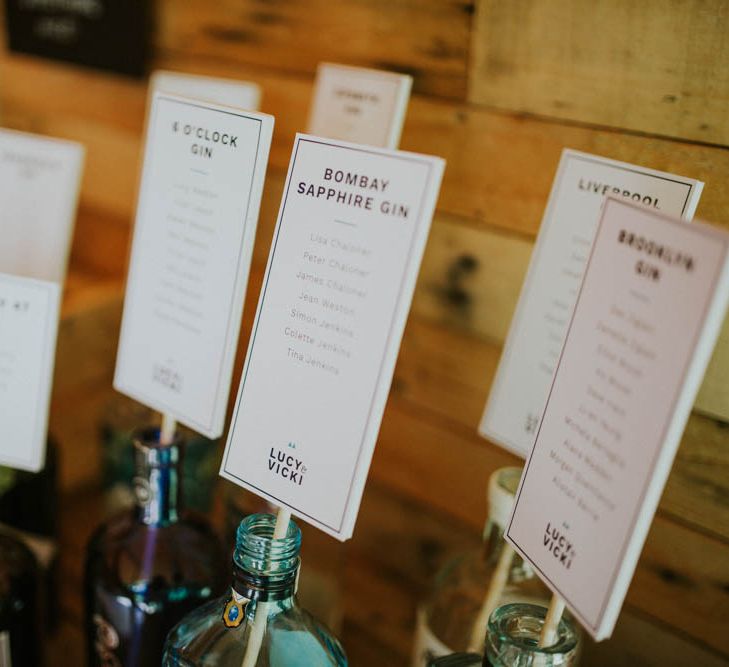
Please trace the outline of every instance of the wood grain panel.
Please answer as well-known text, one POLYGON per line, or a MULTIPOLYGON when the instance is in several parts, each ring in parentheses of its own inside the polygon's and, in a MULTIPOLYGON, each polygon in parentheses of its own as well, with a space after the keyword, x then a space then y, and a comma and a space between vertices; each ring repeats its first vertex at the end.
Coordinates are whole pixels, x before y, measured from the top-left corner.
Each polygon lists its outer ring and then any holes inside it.
MULTIPOLYGON (((729 150, 575 126, 530 118, 524 118, 455 103, 448 103, 414 96, 406 119, 401 148, 446 157, 447 165, 438 207, 441 212, 465 218, 478 229, 485 224, 535 236, 562 148, 568 147, 704 180, 707 184, 696 215, 729 228, 729 182, 720 175, 729 172, 729 150)), ((133 208, 145 91, 142 84, 130 88, 125 84, 95 84, 96 73, 79 72, 76 87, 80 93, 89 82, 93 91, 101 87, 105 94, 86 99, 87 104, 53 101, 68 96, 65 69, 55 65, 44 74, 31 64, 31 59, 14 56, 3 64, 4 85, 0 93, 7 125, 75 139, 87 144, 88 160, 82 198, 95 207, 129 218, 133 208), (118 101, 114 106, 106 123, 98 119, 92 112, 97 100, 106 96, 118 101), (17 81, 33 77, 37 87, 16 86, 17 81)), ((305 128, 313 81, 247 66, 233 67, 228 63, 166 56, 157 65, 211 75, 232 76, 259 82, 263 90, 262 110, 277 116, 270 164, 280 170, 287 167, 295 132, 305 128)))
POLYGON ((627 602, 633 606, 679 630, 697 638, 729 657, 729 636, 726 632, 729 618, 729 546, 694 532, 659 515, 654 521, 627 597, 627 602))
POLYGON ((466 91, 469 40, 474 0, 405 0, 395 3, 384 0, 347 0, 333 3, 326 0, 310 0, 304 3, 288 1, 262 3, 255 0, 188 1, 164 0, 159 6, 157 46, 164 52, 192 54, 196 57, 212 57, 231 63, 275 68, 311 76, 319 62, 325 60, 407 73, 413 75, 415 90, 428 94, 464 99, 466 91))
POLYGON ((725 111, 729 100, 729 6, 722 0, 659 1, 599 0, 587 3, 576 0, 558 0, 549 2, 481 0, 472 37, 473 63, 471 73, 469 99, 476 103, 511 110, 729 146, 729 117, 725 111))

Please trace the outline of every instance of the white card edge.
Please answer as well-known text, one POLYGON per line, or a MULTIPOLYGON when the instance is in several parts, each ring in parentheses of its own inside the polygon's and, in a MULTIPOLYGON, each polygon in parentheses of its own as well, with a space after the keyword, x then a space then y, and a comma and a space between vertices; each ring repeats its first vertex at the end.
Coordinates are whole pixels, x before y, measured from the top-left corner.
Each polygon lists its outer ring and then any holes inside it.
MULTIPOLYGON (((703 229, 711 235, 724 237, 724 262, 714 287, 714 293, 708 304, 705 322, 697 337, 697 344, 688 363, 684 383, 674 406, 673 418, 668 422, 665 438, 654 467, 654 472, 647 484, 642 504, 639 508, 636 526, 623 551, 623 558, 615 573, 613 587, 603 602, 603 607, 594 624, 577 609, 548 578, 540 576, 540 580, 557 596, 564 601, 566 606, 595 641, 601 641, 610 637, 620 613, 668 477, 697 393, 717 341, 729 303, 729 236, 705 223, 698 223, 694 226, 703 229), (685 408, 685 416, 676 416, 681 408, 685 408), (656 476, 655 471, 662 468, 662 472, 656 476), (616 593, 620 584, 623 592, 616 593), (645 507, 652 507, 647 513, 645 507), (641 537, 635 537, 640 531, 641 537)), ((504 540, 541 575, 541 571, 509 534, 526 475, 536 444, 536 437, 527 458, 515 495, 515 500, 504 533, 504 540)), ((603 205, 602 217, 609 201, 633 208, 641 207, 608 195, 603 205)), ((684 219, 648 211, 654 216, 669 222, 688 222, 684 219)))
MULTIPOLYGON (((129 281, 134 263, 136 238, 135 231, 138 223, 139 207, 144 186, 146 166, 151 148, 149 138, 155 104, 158 98, 168 98, 189 104, 196 104, 222 112, 233 110, 244 115, 252 116, 261 121, 261 141, 266 128, 270 128, 268 134, 269 140, 265 150, 266 157, 265 164, 261 161, 263 173, 262 181, 264 185, 270 150, 270 146, 275 118, 270 114, 232 107, 222 104, 197 100, 160 91, 153 91, 145 128, 144 146, 141 152, 141 167, 138 182, 136 206, 128 253, 128 263, 125 281, 123 305, 112 386, 117 391, 157 412, 169 414, 179 423, 211 439, 219 438, 224 431, 227 402, 220 417, 214 405, 209 426, 190 419, 178 411, 150 398, 125 382, 121 370, 124 365, 124 358, 127 354, 124 333, 129 281)), ((244 288, 244 297, 248 278, 256 228, 252 234, 251 246, 244 288)), ((256 229, 263 189, 261 187, 257 202, 256 229)), ((243 302, 240 302, 241 313, 237 319, 239 330, 241 325, 243 302)), ((230 373, 232 377, 235 354, 234 349, 230 373)), ((242 242, 246 243, 247 221, 242 242)), ((254 194, 253 187, 250 194, 251 200, 254 194)), ((220 367, 224 368, 225 356, 220 367)), ((254 184, 258 181, 254 173, 254 184)))
POLYGON ((367 144, 377 147, 394 150, 398 148, 408 107, 413 80, 412 76, 405 74, 371 68, 340 64, 327 61, 323 61, 318 64, 314 81, 314 92, 306 123, 307 133, 311 136, 324 136, 311 134, 312 124, 325 100, 320 83, 321 79, 328 72, 348 72, 354 75, 362 75, 366 74, 373 78, 391 79, 396 83, 397 89, 395 99, 395 106, 389 120, 389 126, 386 131, 384 144, 367 144))
MULTIPOLYGON (((369 455, 367 467, 368 472, 381 422, 381 418, 371 446, 366 443, 372 426, 370 420, 364 430, 363 439, 364 444, 355 468, 351 487, 342 518, 341 529, 337 531, 306 515, 296 508, 277 499, 229 472, 226 467, 228 455, 232 446, 235 426, 240 408, 243 388, 243 381, 250 364, 253 338, 250 337, 229 427, 219 472, 220 476, 280 506, 285 506, 296 516, 343 542, 351 538, 356 514, 352 517, 352 499, 356 498, 359 504, 366 483, 367 473, 362 480, 359 473, 362 453, 366 451, 369 455)), ((422 243, 424 252, 434 215, 446 162, 439 157, 364 145, 297 132, 293 144, 272 239, 277 238, 281 223, 286 194, 290 185, 295 158, 299 143, 303 139, 311 139, 359 149, 365 148, 385 155, 393 153, 418 157, 429 161, 434 168, 438 187, 431 192, 423 203, 423 211, 430 210, 430 220, 425 227, 422 243)), ((408 315, 419 271, 411 277, 413 286, 403 321, 403 332, 408 315)), ((274 252, 274 243, 270 245, 264 276, 264 285, 272 264, 274 252)), ((253 326, 254 332, 259 319, 263 305, 262 290, 259 294, 253 326)), ((393 375, 400 345, 395 350, 392 371, 393 375)), ((385 403, 389 394, 391 382, 391 377, 385 395, 385 403)), ((374 406, 379 398, 374 398, 374 406)), ((390 353, 386 350, 385 359, 390 353)), ((376 396, 380 390, 378 385, 376 396)), ((383 362, 383 369, 387 360, 383 362)))
POLYGON ((59 257, 62 268, 57 281, 61 286, 65 284, 78 210, 83 180, 83 173, 86 156, 86 146, 78 141, 3 127, 0 127, 0 137, 4 134, 20 137, 27 141, 39 144, 47 143, 56 145, 67 153, 64 159, 70 174, 71 186, 65 209, 61 214, 62 222, 65 228, 64 240, 59 252, 59 257))
POLYGON ((36 422, 34 428, 33 442, 31 455, 25 461, 8 457, 0 457, 0 465, 35 473, 39 472, 45 465, 45 460, 51 397, 54 380, 55 360, 55 354, 59 322, 61 299, 61 287, 57 282, 4 273, 0 273, 0 278, 8 277, 13 281, 17 281, 32 285, 40 289, 45 289, 48 294, 48 308, 45 316, 49 320, 48 329, 44 337, 42 353, 45 359, 40 368, 47 370, 47 378, 40 378, 39 385, 40 392, 39 399, 39 409, 36 413, 36 422))
POLYGON ((696 344, 687 364, 683 383, 673 405, 672 416, 666 425, 665 437, 657 457, 652 474, 645 489, 643 501, 638 511, 635 527, 623 552, 623 557, 616 572, 612 593, 605 602, 596 640, 609 638, 612 633, 626 596, 671 470, 699 389, 719 336, 729 303, 729 236, 724 239, 724 261, 718 270, 711 297, 707 303, 705 320, 696 337, 696 344))

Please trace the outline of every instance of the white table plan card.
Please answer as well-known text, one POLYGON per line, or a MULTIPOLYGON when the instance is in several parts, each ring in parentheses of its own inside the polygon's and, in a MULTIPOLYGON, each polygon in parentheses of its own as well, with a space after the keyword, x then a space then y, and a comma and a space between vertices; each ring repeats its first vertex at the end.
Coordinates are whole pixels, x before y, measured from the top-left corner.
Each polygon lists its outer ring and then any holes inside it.
POLYGON ((607 195, 617 196, 664 214, 689 220, 693 217, 703 186, 699 181, 597 156, 566 149, 561 158, 530 262, 479 428, 480 434, 523 458, 528 454, 540 421, 553 375, 600 215, 601 207, 607 195))
POLYGON ((404 328, 441 181, 444 162, 439 158, 352 144, 300 134, 296 138, 220 474, 344 541, 351 536, 381 421, 404 328))
POLYGON ((84 156, 84 146, 75 142, 10 130, 0 128, 0 229, 3 239, 0 245, 0 272, 63 284, 65 276, 80 189, 84 156))
POLYGON ((363 144, 394 149, 398 148, 412 85, 412 76, 377 70, 321 62, 318 67, 313 101, 308 126, 310 134, 363 144))
POLYGON ((700 223, 690 225, 611 197, 607 199, 535 441, 525 468, 505 537, 534 567, 597 641, 610 636, 626 594, 701 381, 719 333, 729 299, 729 233, 700 223))
POLYGON ((114 383, 116 389, 213 439, 222 433, 273 125, 272 116, 157 93, 148 125, 139 200, 137 209, 114 383))
POLYGON ((36 472, 44 467, 47 425, 52 382, 61 293, 60 285, 54 281, 44 281, 0 272, 0 434, 0 465, 36 472))

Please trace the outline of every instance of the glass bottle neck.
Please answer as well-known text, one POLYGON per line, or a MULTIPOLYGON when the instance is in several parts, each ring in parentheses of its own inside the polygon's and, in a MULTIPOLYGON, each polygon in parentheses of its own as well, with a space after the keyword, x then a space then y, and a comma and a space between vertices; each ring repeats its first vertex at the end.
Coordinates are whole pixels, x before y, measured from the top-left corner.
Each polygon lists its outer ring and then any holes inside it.
POLYGON ((157 526, 163 526, 172 524, 178 521, 181 502, 180 474, 176 467, 167 467, 165 468, 149 468, 145 471, 139 471, 134 480, 134 490, 137 506, 137 514, 140 521, 146 525, 157 526))
POLYGON ((543 647, 538 646, 540 636, 545 620, 547 609, 538 605, 518 603, 504 605, 496 609, 489 618, 485 647, 484 665, 492 667, 513 667, 522 665, 532 667, 576 667, 580 646, 579 636, 569 618, 563 617, 559 623, 555 642, 551 646, 543 647))
POLYGON ((159 445, 155 437, 156 431, 145 431, 134 437, 135 475, 133 482, 138 520, 147 525, 160 527, 169 525, 178 521, 181 504, 182 491, 181 486, 181 443, 178 439, 171 445, 159 445))

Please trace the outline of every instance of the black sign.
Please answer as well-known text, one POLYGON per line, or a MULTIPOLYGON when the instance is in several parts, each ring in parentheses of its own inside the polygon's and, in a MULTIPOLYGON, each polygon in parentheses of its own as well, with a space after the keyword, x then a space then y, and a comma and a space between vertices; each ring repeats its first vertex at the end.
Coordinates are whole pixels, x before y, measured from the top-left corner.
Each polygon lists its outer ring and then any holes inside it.
POLYGON ((15 51, 97 67, 135 76, 144 75, 149 46, 151 7, 151 0, 6 0, 6 20, 9 48, 15 51))

